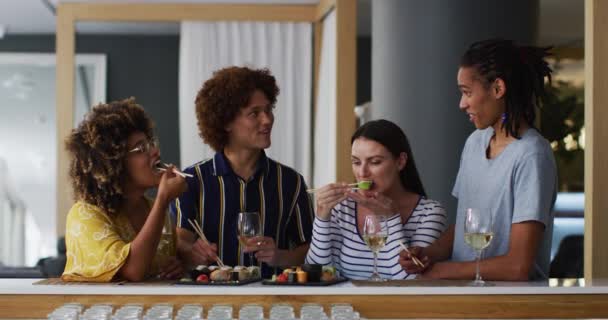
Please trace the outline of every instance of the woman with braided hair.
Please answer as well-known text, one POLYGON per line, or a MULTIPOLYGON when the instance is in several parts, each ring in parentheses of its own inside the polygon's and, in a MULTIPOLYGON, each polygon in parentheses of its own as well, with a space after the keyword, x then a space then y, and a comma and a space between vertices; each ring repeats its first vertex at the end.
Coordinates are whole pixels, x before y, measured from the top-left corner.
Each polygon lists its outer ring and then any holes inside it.
POLYGON ((493 215, 493 227, 494 237, 484 252, 480 265, 480 273, 485 280, 523 280, 547 278, 553 223, 552 209, 555 201, 557 185, 556 165, 550 145, 535 128, 536 109, 544 95, 545 77, 550 81, 552 71, 545 59, 550 49, 517 45, 510 40, 492 39, 473 43, 462 57, 457 76, 458 86, 462 94, 459 106, 476 128, 467 140, 462 153, 459 170, 452 194, 458 199, 456 225, 449 228, 437 242, 426 248, 412 248, 411 252, 426 263, 422 268, 412 262, 410 253, 402 253, 400 263, 410 273, 422 273, 422 277, 450 279, 473 279, 476 273, 475 251, 464 243, 464 214, 467 208, 477 208, 483 213, 493 215))
POLYGON ((66 147, 70 155, 70 178, 76 200, 67 216, 66 233, 67 263, 61 280, 72 281, 106 282, 122 279, 132 281, 140 281, 150 276, 172 279, 181 276, 183 270, 182 263, 176 258, 175 235, 167 210, 170 202, 187 189, 183 178, 175 174, 171 166, 163 172, 155 169, 161 155, 153 133, 153 123, 133 98, 95 106, 67 139, 66 147), (143 196, 147 189, 158 187, 156 199, 152 200, 143 196))

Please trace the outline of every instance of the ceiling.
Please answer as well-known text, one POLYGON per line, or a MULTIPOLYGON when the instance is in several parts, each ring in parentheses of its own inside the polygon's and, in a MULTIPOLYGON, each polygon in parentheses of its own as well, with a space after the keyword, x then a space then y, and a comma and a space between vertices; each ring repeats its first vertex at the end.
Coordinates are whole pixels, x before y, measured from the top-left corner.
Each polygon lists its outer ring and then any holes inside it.
MULTIPOLYGON (((584 0, 540 0, 541 7, 539 20, 540 36, 540 44, 564 45, 571 46, 582 46, 584 37, 584 0)), ((0 34, 3 25, 6 34, 47 34, 54 33, 55 27, 55 19, 53 11, 59 2, 126 2, 123 1, 82 0, 0 0, 0 34)), ((115 34, 178 34, 179 28, 178 23, 82 23, 77 25, 77 32, 82 33, 115 34)), ((137 4, 142 2, 153 3, 238 3, 279 4, 311 4, 318 3, 318 0, 128 0, 137 4)), ((358 0, 358 34, 370 36, 371 32, 371 0, 358 0)))

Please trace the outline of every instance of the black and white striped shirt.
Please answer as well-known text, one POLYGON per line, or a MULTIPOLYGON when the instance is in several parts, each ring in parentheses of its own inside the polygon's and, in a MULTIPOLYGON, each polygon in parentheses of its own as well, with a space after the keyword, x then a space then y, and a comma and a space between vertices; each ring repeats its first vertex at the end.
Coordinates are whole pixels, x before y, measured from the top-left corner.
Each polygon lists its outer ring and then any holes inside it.
MULTIPOLYGON (((370 277, 373 271, 373 253, 365 243, 357 227, 357 203, 351 199, 346 199, 331 210, 331 219, 327 221, 316 218, 313 225, 313 233, 312 242, 306 258, 307 263, 327 265, 334 265, 343 277, 351 279, 366 279, 370 277)), ((445 210, 439 202, 421 197, 417 205, 406 222, 402 223, 400 214, 395 214, 388 219, 388 236, 386 244, 378 255, 378 271, 383 278, 390 279, 413 279, 416 275, 408 275, 398 262, 401 249, 399 244, 402 240, 408 246, 426 247, 435 241, 447 227, 447 216, 445 210)))

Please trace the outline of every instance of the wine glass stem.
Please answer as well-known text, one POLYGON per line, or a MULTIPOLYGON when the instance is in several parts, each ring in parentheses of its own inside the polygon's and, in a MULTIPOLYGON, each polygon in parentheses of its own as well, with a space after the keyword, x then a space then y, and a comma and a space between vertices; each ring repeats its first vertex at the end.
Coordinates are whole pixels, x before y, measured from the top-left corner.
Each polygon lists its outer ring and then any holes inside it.
POLYGON ((249 252, 249 262, 250 266, 254 266, 254 260, 253 262, 254 255, 253 257, 253 252, 249 252))
POLYGON ((475 281, 477 282, 482 281, 482 279, 480 273, 480 262, 482 250, 478 250, 480 251, 477 251, 476 264, 476 274, 475 281))
POLYGON ((377 257, 378 255, 376 251, 374 251, 373 254, 374 258, 373 265, 373 273, 374 275, 378 275, 377 266, 377 257))

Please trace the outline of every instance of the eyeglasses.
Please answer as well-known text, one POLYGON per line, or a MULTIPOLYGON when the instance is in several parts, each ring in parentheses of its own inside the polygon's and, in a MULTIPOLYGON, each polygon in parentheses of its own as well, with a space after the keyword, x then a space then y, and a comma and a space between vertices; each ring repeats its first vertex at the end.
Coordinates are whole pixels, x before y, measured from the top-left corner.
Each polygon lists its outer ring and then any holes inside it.
POLYGON ((132 149, 127 152, 129 153, 149 153, 151 150, 159 147, 159 143, 157 137, 152 137, 154 138, 149 139, 144 142, 141 143, 132 149))

